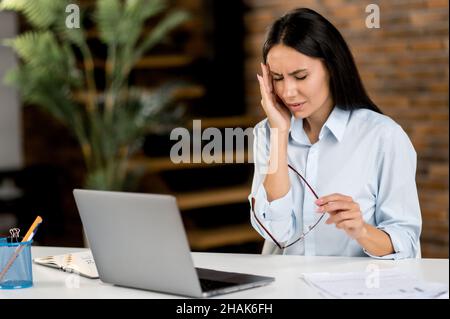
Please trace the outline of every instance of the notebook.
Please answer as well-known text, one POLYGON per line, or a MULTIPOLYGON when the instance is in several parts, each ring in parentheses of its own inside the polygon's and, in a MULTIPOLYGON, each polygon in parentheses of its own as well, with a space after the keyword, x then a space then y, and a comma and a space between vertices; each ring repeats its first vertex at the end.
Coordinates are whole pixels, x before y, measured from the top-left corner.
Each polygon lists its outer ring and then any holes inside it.
POLYGON ((80 275, 91 279, 95 279, 99 278, 97 270, 92 254, 90 250, 86 251, 78 252, 73 253, 58 255, 35 258, 33 260, 34 263, 54 268, 60 269, 66 272, 76 273, 80 275))

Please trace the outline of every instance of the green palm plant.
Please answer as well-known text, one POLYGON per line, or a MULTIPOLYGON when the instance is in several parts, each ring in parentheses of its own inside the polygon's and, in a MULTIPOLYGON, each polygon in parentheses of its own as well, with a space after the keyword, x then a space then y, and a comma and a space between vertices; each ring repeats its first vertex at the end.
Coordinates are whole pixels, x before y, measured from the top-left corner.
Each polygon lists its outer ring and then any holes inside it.
MULTIPOLYGON (((143 55, 167 37, 170 31, 188 18, 187 12, 175 11, 165 15, 149 33, 143 33, 144 23, 150 18, 160 15, 166 10, 167 5, 165 0, 96 0, 93 17, 100 39, 107 49, 105 72, 105 88, 99 89, 94 74, 94 57, 87 43, 86 32, 82 24, 77 28, 68 28, 66 24, 66 8, 74 0, 0 0, 0 10, 12 10, 24 15, 32 29, 12 39, 5 40, 4 44, 13 48, 22 61, 21 65, 8 73, 5 79, 7 83, 17 86, 24 101, 29 104, 39 106, 66 125, 79 141, 87 170, 86 187, 96 189, 120 190, 125 188, 130 175, 127 166, 128 157, 138 149, 143 137, 150 127, 158 124, 165 108, 171 103, 176 85, 168 84, 151 91, 129 85, 130 73, 143 55), (78 98, 77 92, 84 92, 82 102, 78 98), (82 60, 82 65, 76 62, 82 60)), ((79 19, 84 22, 85 12, 79 19)))

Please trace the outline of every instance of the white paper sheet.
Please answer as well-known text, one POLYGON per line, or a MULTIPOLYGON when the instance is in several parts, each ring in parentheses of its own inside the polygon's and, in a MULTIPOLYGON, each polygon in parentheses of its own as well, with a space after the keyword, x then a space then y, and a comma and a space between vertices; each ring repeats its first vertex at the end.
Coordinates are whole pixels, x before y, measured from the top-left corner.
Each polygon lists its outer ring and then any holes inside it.
POLYGON ((404 299, 415 298, 423 299, 448 297, 448 285, 420 280, 413 276, 396 269, 383 269, 361 272, 333 273, 304 273, 303 278, 308 284, 318 289, 320 294, 326 297, 358 299, 364 298, 373 299, 395 299, 399 298, 404 299))

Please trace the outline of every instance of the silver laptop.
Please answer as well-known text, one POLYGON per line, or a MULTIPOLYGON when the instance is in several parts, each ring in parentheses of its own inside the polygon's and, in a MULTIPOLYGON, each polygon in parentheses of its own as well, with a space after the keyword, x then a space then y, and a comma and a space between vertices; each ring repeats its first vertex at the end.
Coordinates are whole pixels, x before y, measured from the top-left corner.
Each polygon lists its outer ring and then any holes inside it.
POLYGON ((74 194, 76 203, 83 225, 98 271, 101 281, 123 286, 195 297, 208 297, 237 291, 269 284, 274 278, 254 275, 195 268, 192 259, 187 239, 175 197, 167 195, 83 190, 75 189, 74 194))

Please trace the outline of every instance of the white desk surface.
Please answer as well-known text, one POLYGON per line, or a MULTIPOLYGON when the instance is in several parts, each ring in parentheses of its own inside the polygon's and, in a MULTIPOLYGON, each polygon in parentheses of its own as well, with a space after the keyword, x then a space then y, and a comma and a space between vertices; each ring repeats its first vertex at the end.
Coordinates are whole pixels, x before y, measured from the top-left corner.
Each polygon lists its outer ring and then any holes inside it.
MULTIPOLYGON (((306 298, 322 298, 315 289, 307 285, 300 277, 302 273, 313 272, 334 272, 365 271, 369 264, 377 265, 381 268, 391 268, 396 267, 412 273, 425 280, 449 284, 449 259, 414 259, 394 261, 390 260, 379 260, 366 257, 351 258, 347 257, 315 257, 245 254, 203 253, 193 252, 194 266, 227 271, 241 272, 275 277, 276 281, 266 286, 220 296, 219 298, 249 299, 306 298)), ((0 290, 0 299, 9 298, 48 298, 52 299, 75 298, 119 298, 123 299, 132 298, 184 298, 179 296, 134 289, 119 287, 96 280, 89 279, 33 263, 33 276, 34 286, 30 288, 11 290, 0 290)), ((42 247, 32 247, 32 258, 79 251, 84 248, 42 247)))

